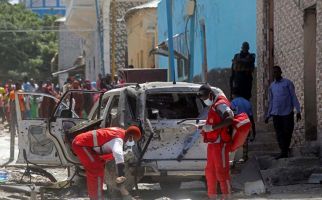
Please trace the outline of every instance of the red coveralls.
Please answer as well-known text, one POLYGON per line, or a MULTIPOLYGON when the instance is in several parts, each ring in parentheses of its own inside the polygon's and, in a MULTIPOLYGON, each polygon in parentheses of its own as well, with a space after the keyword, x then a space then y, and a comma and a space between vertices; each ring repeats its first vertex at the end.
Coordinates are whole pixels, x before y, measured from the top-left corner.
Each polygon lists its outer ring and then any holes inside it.
MULTIPOLYGON (((221 183, 220 184, 221 191, 224 195, 226 194, 230 194, 230 183, 229 162, 229 158, 230 144, 231 138, 228 132, 228 127, 219 129, 208 132, 203 132, 204 140, 205 143, 208 143, 207 152, 207 164, 205 170, 205 174, 207 181, 207 188, 209 197, 216 197, 217 193, 217 182, 221 183)), ((218 96, 217 100, 211 107, 209 111, 206 123, 208 125, 214 125, 219 123, 223 120, 218 113, 216 107, 221 104, 225 104, 230 108, 230 104, 226 97, 218 96)))
POLYGON ((74 152, 78 157, 85 169, 87 178, 87 186, 89 197, 94 200, 99 200, 103 199, 103 188, 104 174, 105 164, 106 160, 112 160, 113 158, 112 153, 104 155, 104 160, 101 155, 97 154, 93 149, 93 147, 101 146, 115 138, 120 138, 124 140, 125 130, 118 128, 103 128, 105 129, 100 129, 83 133, 75 137, 72 144, 72 148, 74 152))

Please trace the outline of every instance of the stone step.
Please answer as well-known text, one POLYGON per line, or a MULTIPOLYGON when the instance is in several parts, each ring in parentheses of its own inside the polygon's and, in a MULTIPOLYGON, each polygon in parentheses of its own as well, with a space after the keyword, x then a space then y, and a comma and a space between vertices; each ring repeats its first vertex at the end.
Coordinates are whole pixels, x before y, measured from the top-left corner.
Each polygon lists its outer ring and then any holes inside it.
POLYGON ((249 143, 248 148, 249 151, 272 151, 279 150, 279 147, 277 142, 265 143, 257 142, 259 143, 249 143))
POLYGON ((274 128, 273 123, 270 123, 266 124, 263 122, 255 122, 256 128, 256 130, 266 132, 274 132, 274 128))
POLYGON ((248 157, 250 158, 256 156, 256 157, 259 156, 268 156, 273 158, 280 154, 280 150, 275 150, 277 151, 249 151, 248 153, 248 157))
POLYGON ((269 137, 265 138, 257 137, 256 135, 255 141, 249 143, 256 145, 259 144, 272 144, 277 143, 277 139, 274 138, 276 137, 269 137))
POLYGON ((316 166, 314 165, 318 166, 320 165, 320 161, 319 158, 315 157, 310 157, 298 156, 282 159, 277 160, 271 157, 267 156, 259 156, 255 157, 257 158, 261 170, 271 168, 281 168, 297 166, 297 167, 316 166))
POLYGON ((276 138, 276 134, 272 122, 266 124, 263 122, 255 122, 256 124, 256 132, 257 130, 256 138, 254 142, 249 142, 248 150, 249 154, 249 158, 251 156, 257 155, 255 156, 261 156, 265 155, 273 157, 277 156, 280 152, 279 146, 277 141, 276 138))

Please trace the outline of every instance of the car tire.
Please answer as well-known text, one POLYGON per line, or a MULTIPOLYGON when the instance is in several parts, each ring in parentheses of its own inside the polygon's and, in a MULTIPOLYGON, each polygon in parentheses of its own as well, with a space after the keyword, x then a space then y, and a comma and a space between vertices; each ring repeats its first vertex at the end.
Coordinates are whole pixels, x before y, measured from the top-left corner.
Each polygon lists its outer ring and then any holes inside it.
POLYGON ((175 190, 180 189, 181 183, 180 181, 166 181, 162 182, 159 182, 161 189, 165 191, 175 190))
POLYGON ((56 178, 50 173, 42 168, 41 168, 37 166, 28 166, 27 170, 29 170, 28 172, 31 177, 31 174, 35 174, 43 176, 47 178, 52 182, 57 182, 56 178))

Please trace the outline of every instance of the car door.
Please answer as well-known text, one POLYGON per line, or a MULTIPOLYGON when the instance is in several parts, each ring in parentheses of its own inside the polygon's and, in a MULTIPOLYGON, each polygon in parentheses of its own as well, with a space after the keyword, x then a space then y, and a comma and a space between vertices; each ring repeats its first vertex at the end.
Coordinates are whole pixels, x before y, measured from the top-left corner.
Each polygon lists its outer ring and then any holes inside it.
POLYGON ((77 157, 72 153, 71 146, 71 142, 67 134, 69 129, 77 125, 81 122, 88 121, 89 112, 94 103, 96 96, 101 97, 99 92, 76 90, 71 90, 66 92, 60 100, 48 94, 30 93, 23 92, 16 94, 16 105, 18 125, 18 132, 19 150, 18 163, 26 163, 27 160, 32 163, 39 164, 68 166, 72 163, 79 163, 77 157))
POLYGON ((102 97, 103 93, 98 91, 80 90, 68 90, 61 99, 54 112, 50 120, 49 125, 49 130, 46 135, 53 140, 56 145, 59 155, 61 155, 61 158, 67 165, 71 163, 75 164, 79 164, 79 161, 77 157, 73 152, 71 147, 72 141, 76 135, 81 133, 85 131, 81 131, 73 132, 73 130, 82 130, 82 127, 86 127, 86 131, 93 126, 98 126, 101 122, 101 120, 92 120, 92 110, 95 105, 99 105, 102 101, 102 97))
POLYGON ((50 116, 59 100, 53 96, 48 94, 28 93, 20 92, 15 95, 17 123, 18 127, 18 142, 19 152, 18 156, 17 163, 24 163, 29 162, 37 164, 46 164, 50 165, 55 164, 61 164, 57 150, 54 143, 47 135, 50 116))

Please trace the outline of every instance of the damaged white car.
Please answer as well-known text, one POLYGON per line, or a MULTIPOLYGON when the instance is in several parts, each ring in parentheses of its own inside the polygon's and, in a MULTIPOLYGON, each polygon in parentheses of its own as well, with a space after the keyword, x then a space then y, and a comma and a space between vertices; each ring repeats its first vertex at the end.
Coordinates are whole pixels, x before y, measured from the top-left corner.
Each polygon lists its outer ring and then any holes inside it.
MULTIPOLYGON (((132 124, 140 126, 143 131, 143 138, 133 147, 132 151, 124 147, 126 155, 127 166, 128 188, 135 186, 139 181, 150 182, 159 182, 163 189, 179 187, 182 181, 201 180, 204 176, 204 170, 206 162, 206 147, 196 127, 196 123, 206 118, 208 108, 197 96, 200 84, 184 83, 151 82, 114 89, 104 93, 85 90, 70 90, 59 100, 49 95, 36 93, 16 93, 16 103, 22 95, 25 100, 28 99, 30 112, 21 113, 20 103, 16 104, 18 123, 19 155, 17 163, 28 163, 46 166, 58 165, 64 167, 81 166, 78 159, 71 150, 71 141, 78 134, 85 131, 102 127, 127 127, 132 124)), ((112 187, 115 174, 114 162, 109 162, 106 166, 106 184, 112 187)), ((213 88, 215 94, 222 93, 221 89, 213 88)))

